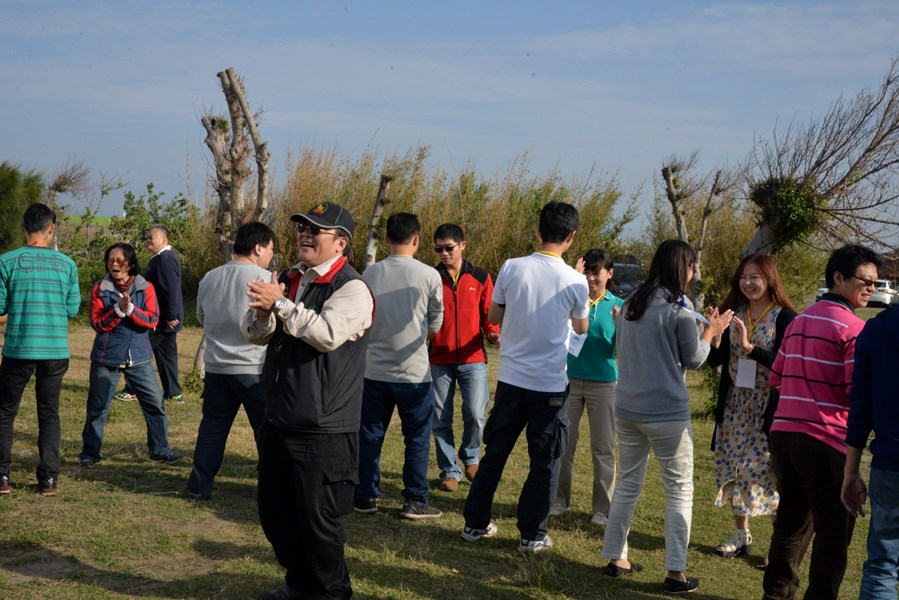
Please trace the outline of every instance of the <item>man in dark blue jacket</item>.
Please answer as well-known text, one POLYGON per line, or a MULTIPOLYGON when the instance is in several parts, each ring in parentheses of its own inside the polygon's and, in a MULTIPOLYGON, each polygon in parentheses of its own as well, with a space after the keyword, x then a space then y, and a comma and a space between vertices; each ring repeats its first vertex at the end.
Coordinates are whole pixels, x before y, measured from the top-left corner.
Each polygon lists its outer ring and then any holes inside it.
POLYGON ((158 298, 160 313, 159 325, 149 334, 165 399, 182 402, 182 391, 178 377, 178 361, 177 334, 183 327, 184 314, 181 281, 181 264, 177 255, 169 244, 169 232, 165 226, 157 224, 151 227, 148 233, 146 243, 147 247, 153 254, 144 275, 145 279, 154 286, 158 298))
POLYGON ((856 340, 852 384, 849 393, 851 404, 846 433, 847 452, 841 496, 844 506, 854 516, 860 514, 867 494, 871 496, 871 517, 867 542, 868 559, 864 562, 860 598, 895 598, 899 567, 899 394, 894 370, 899 362, 899 309, 887 309, 868 322, 856 340), (871 430, 876 434, 870 448, 873 456, 868 489, 861 477, 859 464, 871 430))

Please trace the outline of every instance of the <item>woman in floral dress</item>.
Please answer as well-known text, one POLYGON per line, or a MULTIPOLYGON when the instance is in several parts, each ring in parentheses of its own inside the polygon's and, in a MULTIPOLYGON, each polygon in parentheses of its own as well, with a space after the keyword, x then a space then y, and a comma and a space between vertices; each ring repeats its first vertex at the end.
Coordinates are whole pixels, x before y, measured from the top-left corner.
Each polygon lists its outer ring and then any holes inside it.
POLYGON ((716 428, 713 443, 717 487, 716 507, 731 504, 735 521, 735 532, 715 549, 716 554, 729 558, 749 553, 752 542, 749 526, 749 517, 775 515, 779 500, 767 439, 778 396, 768 382, 768 372, 776 356, 786 328, 796 314, 773 261, 768 255, 754 254, 743 259, 731 279, 729 293, 720 310, 734 310, 734 319, 719 340, 714 340, 708 362, 712 366, 723 366, 715 414, 716 428))

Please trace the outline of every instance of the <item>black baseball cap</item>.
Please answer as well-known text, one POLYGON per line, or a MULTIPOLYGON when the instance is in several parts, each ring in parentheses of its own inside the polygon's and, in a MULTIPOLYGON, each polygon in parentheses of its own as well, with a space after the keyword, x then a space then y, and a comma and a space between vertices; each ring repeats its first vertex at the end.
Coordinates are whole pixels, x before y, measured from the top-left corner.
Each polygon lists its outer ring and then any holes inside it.
POLYGON ((354 230, 354 222, 352 217, 348 211, 336 203, 328 202, 321 202, 316 205, 306 213, 295 213, 290 216, 290 220, 296 222, 305 221, 324 229, 340 229, 344 231, 351 240, 353 238, 354 230))

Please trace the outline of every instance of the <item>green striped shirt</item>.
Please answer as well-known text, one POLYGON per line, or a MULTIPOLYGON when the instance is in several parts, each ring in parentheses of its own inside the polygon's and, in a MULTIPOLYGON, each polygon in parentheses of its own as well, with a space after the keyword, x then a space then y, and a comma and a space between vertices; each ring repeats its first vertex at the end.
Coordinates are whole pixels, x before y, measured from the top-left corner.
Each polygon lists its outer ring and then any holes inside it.
POLYGON ((47 360, 68 358, 70 354, 68 342, 68 319, 76 315, 81 303, 77 268, 73 260, 67 256, 51 248, 36 246, 25 246, 0 256, 0 313, 8 316, 2 353, 4 357, 33 360, 47 360))

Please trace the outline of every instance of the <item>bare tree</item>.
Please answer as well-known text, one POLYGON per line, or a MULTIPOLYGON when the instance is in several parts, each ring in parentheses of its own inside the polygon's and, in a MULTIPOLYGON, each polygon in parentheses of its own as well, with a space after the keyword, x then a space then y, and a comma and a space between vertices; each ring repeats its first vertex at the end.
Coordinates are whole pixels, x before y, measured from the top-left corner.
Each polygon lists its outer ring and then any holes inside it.
POLYGON ((258 129, 261 114, 251 112, 242 80, 237 76, 233 68, 229 68, 216 74, 220 81, 228 109, 228 116, 209 114, 202 116, 201 122, 207 133, 204 141, 212 154, 215 171, 214 187, 219 199, 216 226, 223 263, 231 259, 237 229, 245 222, 260 220, 268 207, 268 167, 270 156, 267 142, 263 140, 258 129), (249 161, 251 153, 255 157, 256 171, 256 194, 252 206, 245 192, 247 182, 254 173, 249 161))
POLYGON ((728 197, 724 194, 732 185, 733 178, 722 169, 715 170, 714 174, 698 175, 694 173, 699 160, 699 150, 684 158, 673 154, 663 162, 662 172, 666 197, 671 207, 677 238, 688 243, 691 239, 688 229, 688 216, 691 211, 699 209, 698 233, 692 245, 697 253, 693 282, 699 291, 693 301, 700 311, 704 305, 705 295, 700 284, 702 280, 702 258, 707 236, 709 219, 728 197), (701 201, 701 207, 696 206, 701 201))
POLYGON ((815 231, 830 240, 866 240, 876 246, 896 245, 895 229, 899 222, 896 201, 899 193, 899 58, 894 58, 879 88, 861 90, 852 101, 840 98, 832 104, 825 115, 804 125, 793 122, 781 133, 775 128, 771 141, 756 141, 745 165, 745 194, 758 212, 756 234, 743 252, 743 256, 756 252, 772 253, 794 242, 807 240, 815 231))

